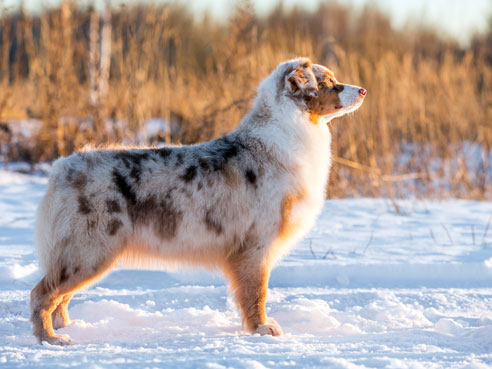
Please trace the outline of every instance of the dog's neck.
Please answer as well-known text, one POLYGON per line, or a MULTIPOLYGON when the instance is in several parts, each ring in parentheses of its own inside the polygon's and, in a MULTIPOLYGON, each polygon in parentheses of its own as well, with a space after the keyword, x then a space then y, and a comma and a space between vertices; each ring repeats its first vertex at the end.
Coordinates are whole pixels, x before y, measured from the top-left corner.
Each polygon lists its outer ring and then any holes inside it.
MULTIPOLYGON (((324 137, 327 132, 326 123, 330 120, 325 117, 319 117, 319 126, 315 127, 310 121, 310 115, 305 106, 292 99, 284 88, 280 88, 284 83, 281 81, 282 75, 276 71, 263 81, 262 81, 257 91, 257 96, 250 111, 243 119, 237 129, 247 131, 253 133, 261 131, 268 130, 277 137, 285 136, 285 139, 294 143, 301 143, 303 139, 310 135, 310 131, 314 132, 319 131, 324 137)), ((261 137, 266 137, 270 136, 262 133, 261 137)))
POLYGON ((268 125, 277 124, 280 125, 287 120, 297 119, 303 115, 307 116, 297 104, 291 99, 284 95, 286 92, 278 87, 282 86, 281 77, 277 71, 276 71, 260 83, 257 92, 257 96, 253 104, 251 111, 245 116, 240 125, 239 128, 255 127, 256 128, 268 125))
POLYGON ((319 188, 315 192, 323 193, 329 168, 331 164, 330 155, 331 136, 325 121, 321 121, 315 124, 310 120, 310 114, 296 104, 289 96, 276 93, 280 82, 272 75, 261 83, 258 89, 258 93, 251 110, 243 119, 234 134, 242 135, 260 142, 268 150, 269 156, 286 167, 299 168, 300 175, 298 179, 304 182, 311 181, 314 177, 318 178, 319 188))

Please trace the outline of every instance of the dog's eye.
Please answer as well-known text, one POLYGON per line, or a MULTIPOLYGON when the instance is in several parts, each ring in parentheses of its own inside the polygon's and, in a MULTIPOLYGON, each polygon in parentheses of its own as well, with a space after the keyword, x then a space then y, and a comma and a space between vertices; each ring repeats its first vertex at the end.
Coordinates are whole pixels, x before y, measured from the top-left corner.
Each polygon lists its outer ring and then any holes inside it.
POLYGON ((334 79, 330 78, 329 81, 331 84, 335 84, 335 83, 334 79))

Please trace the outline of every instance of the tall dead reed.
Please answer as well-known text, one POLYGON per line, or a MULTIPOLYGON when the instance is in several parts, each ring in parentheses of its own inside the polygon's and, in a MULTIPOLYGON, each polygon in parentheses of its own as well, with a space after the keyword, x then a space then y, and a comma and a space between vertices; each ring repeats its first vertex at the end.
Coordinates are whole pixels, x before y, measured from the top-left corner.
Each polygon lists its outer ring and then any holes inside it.
MULTIPOLYGON (((136 134, 150 117, 158 117, 173 123, 177 130, 166 129, 160 137, 167 142, 193 143, 214 138, 233 129, 250 106, 257 85, 280 61, 302 55, 333 69, 340 81, 364 86, 369 91, 366 101, 356 114, 332 122, 334 164, 328 196, 385 196, 454 197, 492 199, 492 45, 492 32, 477 36, 467 49, 441 37, 436 31, 420 28, 394 30, 387 17, 372 9, 355 10, 332 2, 322 3, 314 13, 297 8, 287 10, 280 5, 264 17, 259 17, 249 2, 240 2, 227 21, 219 22, 206 15, 201 19, 192 16, 184 5, 136 5, 108 8, 100 14, 95 9, 76 7, 74 2, 64 2, 60 7, 43 11, 41 16, 3 12, 0 18, 0 118, 4 122, 35 118, 42 123, 27 157, 34 162, 69 154, 87 143, 134 142, 136 134)), ((5 155, 15 159, 19 151, 11 150, 5 155)))

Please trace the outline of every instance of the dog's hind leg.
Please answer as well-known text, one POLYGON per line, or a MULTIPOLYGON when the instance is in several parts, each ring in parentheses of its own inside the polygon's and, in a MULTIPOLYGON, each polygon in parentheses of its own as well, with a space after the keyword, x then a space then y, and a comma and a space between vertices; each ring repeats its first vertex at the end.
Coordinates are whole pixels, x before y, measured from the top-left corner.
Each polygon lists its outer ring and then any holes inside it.
MULTIPOLYGON (((52 316, 55 321, 59 318, 66 323, 68 320, 67 304, 73 294, 78 290, 102 277, 111 267, 118 258, 115 256, 106 257, 104 262, 93 265, 88 265, 84 267, 79 267, 69 271, 65 266, 58 270, 51 269, 56 278, 48 278, 45 276, 31 292, 31 321, 33 325, 33 334, 40 342, 45 341, 51 344, 65 345, 71 342, 69 338, 65 335, 58 335, 54 333, 52 316)), ((59 328, 57 321, 54 326, 59 328)))
POLYGON ((68 312, 68 304, 73 295, 74 294, 67 294, 62 297, 61 301, 53 312, 52 317, 53 326, 55 330, 65 327, 70 324, 70 320, 68 312))
POLYGON ((254 257, 249 257, 245 255, 236 255, 228 259, 224 272, 229 281, 237 303, 242 313, 243 324, 250 332, 265 335, 279 336, 283 334, 282 330, 274 319, 266 317, 265 306, 267 292, 268 280, 270 272, 270 267, 261 260, 258 260, 254 257))

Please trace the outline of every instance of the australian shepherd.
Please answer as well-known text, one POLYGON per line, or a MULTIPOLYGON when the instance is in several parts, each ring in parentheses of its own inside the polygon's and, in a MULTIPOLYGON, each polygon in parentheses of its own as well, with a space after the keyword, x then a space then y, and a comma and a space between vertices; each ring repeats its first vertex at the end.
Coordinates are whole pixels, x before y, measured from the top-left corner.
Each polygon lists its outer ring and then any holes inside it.
POLYGON ((269 275, 274 263, 294 245, 312 226, 323 205, 331 162, 329 121, 357 109, 365 98, 366 90, 361 87, 339 83, 330 70, 305 58, 298 58, 280 64, 259 86, 253 106, 234 131, 217 139, 195 145, 157 148, 85 150, 55 161, 46 193, 38 208, 36 234, 40 263, 44 276, 31 292, 31 318, 34 334, 38 340, 56 344, 70 344, 69 336, 55 334, 54 330, 70 324, 67 305, 75 292, 98 279, 120 262, 151 259, 172 263, 181 263, 221 269, 229 282, 242 316, 244 326, 249 332, 277 336, 283 332, 275 320, 266 316, 265 305, 269 275))

